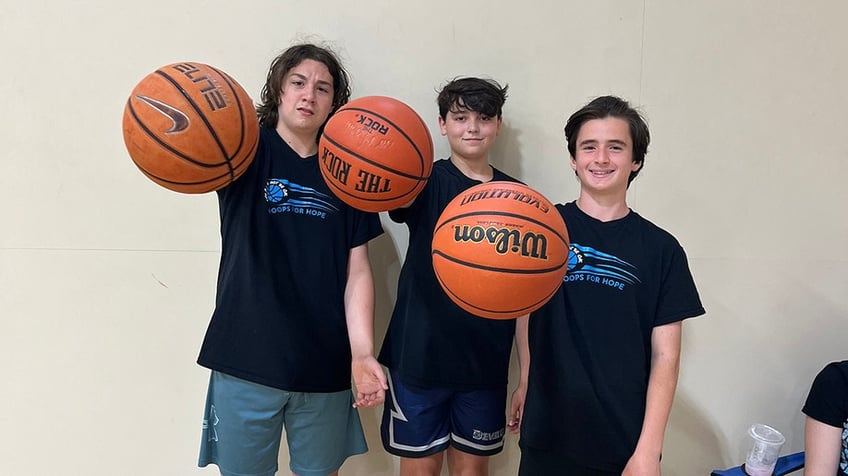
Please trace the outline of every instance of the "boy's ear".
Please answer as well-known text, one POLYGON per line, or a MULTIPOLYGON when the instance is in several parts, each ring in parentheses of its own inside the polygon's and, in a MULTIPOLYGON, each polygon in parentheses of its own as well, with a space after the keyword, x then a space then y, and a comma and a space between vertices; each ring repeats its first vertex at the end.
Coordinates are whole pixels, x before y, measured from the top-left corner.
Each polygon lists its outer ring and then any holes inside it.
POLYGON ((570 160, 569 161, 571 167, 576 173, 576 160, 573 156, 569 155, 570 160))
POLYGON ((438 122, 440 130, 442 136, 445 136, 447 132, 446 127, 445 119, 440 116, 438 118, 438 122))

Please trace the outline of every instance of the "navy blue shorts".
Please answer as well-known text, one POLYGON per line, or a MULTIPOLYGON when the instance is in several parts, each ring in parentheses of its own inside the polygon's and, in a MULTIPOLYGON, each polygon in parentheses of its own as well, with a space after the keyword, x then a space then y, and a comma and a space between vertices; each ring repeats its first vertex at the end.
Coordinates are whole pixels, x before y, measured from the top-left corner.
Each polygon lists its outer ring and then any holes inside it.
POLYGON ((443 388, 424 388, 404 383, 389 370, 389 392, 384 407, 381 425, 382 444, 388 453, 401 457, 420 458, 441 452, 451 446, 462 452, 482 456, 489 456, 501 452, 503 448, 506 418, 506 387, 496 390, 459 391, 443 388))

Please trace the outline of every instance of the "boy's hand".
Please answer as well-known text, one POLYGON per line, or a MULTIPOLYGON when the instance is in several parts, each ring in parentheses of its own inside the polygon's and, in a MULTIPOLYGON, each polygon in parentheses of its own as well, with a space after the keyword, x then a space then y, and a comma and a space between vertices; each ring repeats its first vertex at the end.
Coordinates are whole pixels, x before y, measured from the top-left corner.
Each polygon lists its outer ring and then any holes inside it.
POLYGON ((519 385, 513 393, 511 398, 510 409, 508 416, 507 426, 509 431, 514 434, 518 434, 520 432, 521 418, 523 414, 523 409, 527 390, 526 385, 519 385))
POLYGON ((661 470, 659 458, 653 455, 647 455, 637 450, 630 458, 621 476, 661 476, 661 470))
POLYGON ((385 398, 385 391, 388 389, 386 376, 381 366, 373 356, 369 356, 358 358, 353 358, 351 366, 351 371, 354 382, 355 390, 355 401, 353 404, 353 408, 366 407, 372 407, 383 403, 385 398))

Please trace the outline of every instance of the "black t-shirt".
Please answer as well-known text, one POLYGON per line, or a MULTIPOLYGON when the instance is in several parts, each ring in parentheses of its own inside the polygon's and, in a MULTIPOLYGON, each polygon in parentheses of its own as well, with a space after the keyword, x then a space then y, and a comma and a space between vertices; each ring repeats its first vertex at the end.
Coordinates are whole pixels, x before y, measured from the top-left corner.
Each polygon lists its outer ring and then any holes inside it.
POLYGON ((834 427, 842 428, 842 448, 837 476, 848 475, 848 360, 839 362, 833 362, 824 367, 814 380, 803 408, 802 412, 811 418, 834 427))
POLYGON ((242 177, 218 193, 221 221, 222 249, 215 308, 198 359, 200 365, 257 383, 289 391, 312 392, 335 392, 350 388, 350 346, 345 319, 344 298, 349 251, 382 233, 378 214, 355 211, 332 194, 321 177, 317 155, 302 159, 280 137, 274 129, 262 128, 257 155, 242 177))
POLYGON ((548 303, 530 316, 530 374, 521 432, 522 445, 561 452, 582 466, 609 471, 621 471, 633 452, 640 435, 645 411, 647 387, 651 360, 651 335, 654 327, 700 315, 704 312, 683 250, 674 237, 632 211, 625 217, 609 222, 601 222, 584 213, 573 202, 557 206, 568 228, 570 239, 569 269, 559 290, 548 303))
MULTIPOLYGON (((468 390, 499 387, 507 384, 509 361, 515 327, 515 320, 493 320, 474 316, 453 303, 440 286, 433 270, 431 250, 434 228, 441 213, 450 201, 463 191, 482 182, 467 177, 446 158, 435 162, 428 182, 409 208, 392 211, 389 215, 394 221, 406 224, 409 230, 409 241, 406 255, 399 279, 397 299, 378 360, 408 383, 431 388, 450 388, 458 390, 468 390)), ((518 181, 495 168, 492 181, 518 181)))

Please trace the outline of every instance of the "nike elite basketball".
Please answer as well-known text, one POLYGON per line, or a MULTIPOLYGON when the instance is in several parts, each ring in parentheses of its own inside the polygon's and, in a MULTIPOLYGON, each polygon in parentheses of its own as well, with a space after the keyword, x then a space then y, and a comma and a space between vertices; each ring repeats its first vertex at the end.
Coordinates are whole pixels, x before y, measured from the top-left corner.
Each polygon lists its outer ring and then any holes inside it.
POLYGON ((185 193, 205 193, 223 188, 241 175, 253 159, 258 142, 259 130, 255 109, 249 96, 239 84, 223 71, 202 63, 184 62, 163 66, 145 77, 135 86, 125 106, 123 118, 123 138, 130 156, 141 172, 157 184, 174 191, 185 193))
POLYGON ((565 223, 553 204, 538 192, 520 183, 494 181, 471 187, 453 199, 443 211, 436 225, 432 245, 432 258, 435 274, 445 293, 460 307, 477 316, 493 319, 507 319, 519 317, 537 309, 547 302, 557 290, 566 274, 569 249, 569 239, 565 223))
POLYGON ((350 205, 361 210, 375 212, 386 211, 398 208, 412 201, 423 188, 431 172, 434 152, 432 138, 424 122, 412 108, 397 99, 380 96, 368 96, 351 101, 341 108, 329 119, 319 140, 319 157, 322 175, 329 187, 338 198, 350 205))

